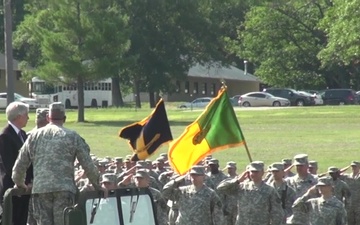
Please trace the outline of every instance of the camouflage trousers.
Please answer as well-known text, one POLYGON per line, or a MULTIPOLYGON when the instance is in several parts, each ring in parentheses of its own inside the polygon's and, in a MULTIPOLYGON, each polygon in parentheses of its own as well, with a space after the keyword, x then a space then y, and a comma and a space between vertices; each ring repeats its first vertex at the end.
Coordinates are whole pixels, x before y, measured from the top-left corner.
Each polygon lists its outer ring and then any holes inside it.
POLYGON ((353 206, 347 209, 348 225, 360 225, 360 205, 356 206, 353 206))
POLYGON ((38 225, 64 225, 64 219, 63 212, 65 208, 74 205, 75 198, 75 194, 68 191, 58 191, 60 192, 55 192, 36 194, 33 195, 33 202, 34 217, 38 225))
POLYGON ((37 225, 37 223, 34 217, 33 202, 33 198, 31 195, 29 202, 28 213, 27 224, 30 225, 37 225))
POLYGON ((170 208, 169 213, 169 225, 175 225, 176 223, 177 218, 179 214, 179 210, 178 209, 174 209, 170 208))
POLYGON ((235 225, 236 223, 237 214, 227 214, 229 215, 225 215, 225 222, 226 220, 225 224, 228 225, 235 225))

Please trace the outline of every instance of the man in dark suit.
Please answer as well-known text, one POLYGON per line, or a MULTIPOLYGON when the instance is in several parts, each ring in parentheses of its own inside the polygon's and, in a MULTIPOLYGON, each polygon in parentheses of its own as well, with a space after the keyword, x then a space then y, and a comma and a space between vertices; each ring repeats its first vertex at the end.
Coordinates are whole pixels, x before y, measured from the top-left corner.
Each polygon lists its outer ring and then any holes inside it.
MULTIPOLYGON (((26 139, 26 133, 22 129, 27 123, 29 118, 28 115, 28 105, 20 102, 11 102, 6 109, 6 114, 8 122, 8 125, 4 128, 0 134, 0 202, 2 206, 4 194, 8 188, 14 188, 14 184, 11 178, 12 174, 12 169, 18 155, 19 150, 22 146, 26 139)), ((26 225, 28 210, 28 205, 30 196, 15 196, 12 198, 13 204, 13 225, 26 225)), ((27 175, 26 183, 30 183, 32 179, 32 172, 29 168, 27 175)))

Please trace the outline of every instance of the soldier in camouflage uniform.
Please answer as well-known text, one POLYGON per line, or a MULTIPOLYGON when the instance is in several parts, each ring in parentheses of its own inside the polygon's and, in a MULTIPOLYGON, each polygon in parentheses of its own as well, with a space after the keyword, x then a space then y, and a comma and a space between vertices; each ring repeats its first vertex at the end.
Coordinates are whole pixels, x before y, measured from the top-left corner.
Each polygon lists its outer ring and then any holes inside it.
POLYGON ((286 178, 290 177, 295 176, 295 172, 294 174, 291 170, 292 164, 292 159, 282 159, 282 162, 284 166, 284 169, 285 173, 284 178, 286 178))
POLYGON ((112 190, 117 188, 116 175, 112 173, 106 173, 102 175, 102 179, 101 184, 102 187, 108 190, 112 190))
MULTIPOLYGON (((218 196, 215 191, 211 189, 204 184, 205 170, 203 166, 196 165, 191 168, 190 172, 191 180, 192 184, 190 185, 179 187, 181 179, 179 178, 171 181, 164 186, 162 193, 164 197, 173 201, 178 201, 179 207, 179 215, 176 222, 177 225, 223 225, 223 218, 222 205, 220 200, 218 196)), ((184 179, 184 176, 180 177, 184 179)))
POLYGON ((149 187, 150 177, 147 170, 141 169, 143 170, 138 170, 134 176, 135 180, 135 183, 136 187, 141 188, 149 188, 150 191, 153 197, 156 208, 156 217, 159 225, 167 225, 168 223, 167 210, 167 206, 165 200, 159 190, 149 187))
MULTIPOLYGON (((36 131, 36 130, 45 126, 48 124, 47 115, 49 111, 49 109, 47 108, 37 108, 36 111, 36 115, 35 122, 36 126, 26 134, 28 135, 32 134, 31 133, 36 131)), ((28 225, 35 225, 37 224, 35 219, 33 215, 32 198, 30 198, 28 212, 28 217, 27 221, 28 225)))
POLYGON ((264 172, 264 165, 259 162, 253 162, 247 166, 247 171, 238 177, 230 180, 225 180, 219 184, 217 188, 219 192, 236 195, 238 200, 238 213, 236 225, 265 225, 276 224, 278 225, 282 223, 284 213, 281 207, 281 201, 279 196, 275 189, 265 183, 262 179, 264 172), (251 180, 244 181, 248 175, 251 180))
MULTIPOLYGON (((225 224, 228 225, 234 225, 236 222, 237 212, 238 214, 237 197, 234 195, 229 195, 225 194, 224 206, 225 224)), ((228 176, 227 174, 228 179, 231 179, 237 177, 236 169, 236 163, 232 161, 228 162, 227 163, 226 168, 228 171, 228 176)))
POLYGON ((230 161, 228 162, 227 163, 227 164, 225 168, 226 169, 228 174, 227 175, 228 178, 234 178, 239 175, 236 173, 237 167, 236 162, 230 161))
POLYGON ((352 173, 344 175, 342 179, 347 183, 350 189, 351 193, 351 203, 349 208, 347 208, 348 218, 348 225, 360 225, 360 162, 356 161, 352 161, 354 162, 351 162, 352 173))
POLYGON ((318 162, 316 161, 309 161, 309 166, 308 170, 310 174, 315 175, 313 176, 317 178, 318 176, 317 172, 318 170, 318 162))
POLYGON ((113 169, 113 173, 117 175, 117 176, 121 174, 123 171, 123 158, 121 157, 115 157, 115 166, 116 166, 114 170, 113 169))
POLYGON ((281 199, 282 209, 283 207, 284 213, 284 218, 283 223, 286 223, 286 219, 289 218, 292 214, 292 206, 295 200, 295 192, 292 188, 288 186, 283 177, 285 173, 283 164, 281 162, 277 162, 275 163, 274 163, 269 167, 269 171, 271 171, 273 179, 270 183, 269 181, 268 184, 269 185, 275 189, 278 193, 281 199))
POLYGON ((153 171, 156 172, 158 175, 159 176, 163 173, 167 171, 165 167, 164 166, 164 159, 161 157, 159 157, 154 161, 156 169, 153 171))
POLYGON ((44 127, 37 130, 30 135, 21 149, 18 157, 13 168, 12 178, 15 184, 19 187, 28 188, 24 183, 25 173, 30 164, 33 163, 34 177, 32 191, 33 196, 34 216, 39 225, 59 225, 63 224, 63 211, 65 207, 72 206, 74 203, 75 194, 77 191, 74 180, 74 161, 76 157, 86 172, 89 179, 97 189, 101 189, 98 182, 99 178, 99 174, 89 155, 90 148, 81 137, 76 132, 63 127, 66 118, 64 105, 60 103, 54 103, 49 106, 49 124, 44 127))
POLYGON ((328 172, 330 176, 333 180, 334 195, 342 202, 344 203, 346 209, 348 209, 350 207, 351 201, 351 192, 349 187, 345 182, 340 179, 340 170, 336 167, 329 167, 327 172, 328 172))
POLYGON ((217 159, 213 158, 214 159, 209 160, 208 165, 210 169, 210 170, 207 175, 209 176, 213 183, 216 188, 220 182, 225 179, 228 178, 223 172, 219 170, 219 161, 217 159))
POLYGON ((293 207, 305 213, 309 213, 310 223, 312 225, 347 225, 346 211, 342 202, 335 197, 332 192, 332 187, 333 183, 331 178, 327 177, 319 178, 319 181, 316 186, 312 187, 301 197, 296 200, 293 207), (311 198, 311 196, 315 194, 318 187, 321 196, 317 198, 311 198))
MULTIPOLYGON (((313 175, 308 172, 308 156, 305 154, 299 154, 294 157, 294 166, 296 166, 297 173, 295 176, 289 177, 285 179, 287 183, 291 188, 295 190, 296 197, 295 195, 296 199, 302 196, 312 187, 317 184, 317 180, 313 175)), ((296 224, 305 225, 309 224, 309 219, 307 214, 302 211, 299 211, 293 210, 293 215, 289 218, 287 222, 290 224, 296 224)), ((312 197, 316 197, 318 196, 314 196, 312 197)))

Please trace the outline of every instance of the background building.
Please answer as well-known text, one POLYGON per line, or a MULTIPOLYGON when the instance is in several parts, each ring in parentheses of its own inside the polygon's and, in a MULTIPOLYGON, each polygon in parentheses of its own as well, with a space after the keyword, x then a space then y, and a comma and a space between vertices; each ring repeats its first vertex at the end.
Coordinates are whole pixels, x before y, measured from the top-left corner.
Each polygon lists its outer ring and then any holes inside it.
MULTIPOLYGON (((14 83, 14 91, 19 94, 24 96, 27 97, 29 96, 29 92, 27 82, 21 80, 21 72, 19 68, 19 63, 17 60, 13 60, 13 67, 14 71, 13 75, 15 76, 14 83)), ((6 92, 7 90, 6 85, 6 81, 5 62, 5 55, 1 53, 0 54, 0 92, 6 92)))

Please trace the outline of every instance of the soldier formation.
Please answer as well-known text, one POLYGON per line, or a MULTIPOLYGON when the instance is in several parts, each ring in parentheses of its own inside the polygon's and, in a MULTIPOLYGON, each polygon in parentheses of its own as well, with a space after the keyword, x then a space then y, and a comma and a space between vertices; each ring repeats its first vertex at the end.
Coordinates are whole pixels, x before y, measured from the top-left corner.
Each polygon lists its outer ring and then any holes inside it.
MULTIPOLYGON (((149 187, 154 196, 158 222, 162 225, 264 225, 272 224, 327 225, 353 225, 360 224, 358 216, 360 183, 359 174, 360 163, 354 161, 347 168, 341 169, 334 167, 329 167, 327 173, 317 174, 317 162, 308 160, 307 154, 298 154, 293 159, 284 159, 280 162, 275 162, 266 169, 263 161, 254 161, 247 166, 244 172, 237 174, 236 162, 227 162, 225 168, 221 170, 218 159, 208 156, 197 165, 193 166, 187 175, 178 176, 171 168, 168 163, 167 155, 163 152, 155 161, 147 161, 130 162, 131 154, 123 158, 118 157, 114 158, 107 157, 100 159, 92 155, 93 162, 97 165, 102 178, 101 183, 106 186, 109 181, 118 188, 134 186, 141 187, 149 187), (351 167, 353 171, 349 174, 343 173, 351 167), (290 169, 296 169, 295 174, 290 169), (110 181, 106 177, 112 177, 110 181)), ((75 175, 79 191, 92 190, 91 185, 87 180, 81 168, 77 165, 75 175)))
MULTIPOLYGON (((219 161, 210 155, 196 165, 185 175, 180 176, 173 171, 169 165, 167 154, 163 153, 153 161, 149 160, 131 161, 131 155, 124 157, 109 157, 99 158, 90 152, 89 146, 76 132, 63 127, 66 118, 64 107, 61 103, 54 103, 47 109, 38 109, 37 114, 37 126, 28 135, 13 166, 11 177, 17 187, 32 188, 32 196, 30 200, 28 225, 63 224, 62 208, 74 205, 75 193, 96 190, 108 191, 113 189, 130 187, 149 188, 154 200, 156 216, 159 225, 271 225, 295 224, 302 225, 360 225, 360 163, 355 161, 345 168, 329 167, 327 173, 317 174, 317 161, 309 161, 307 154, 300 154, 291 159, 286 159, 272 164, 266 169, 263 161, 253 161, 238 175, 236 162, 227 162, 224 169, 220 169, 219 161), (30 185, 25 182, 26 169, 33 165, 34 177, 30 185), (344 174, 351 167, 352 173, 344 174), (297 170, 294 174, 291 169, 297 170)), ((103 198, 99 203, 105 210, 108 205, 103 198)), ((94 225, 112 223, 95 221, 94 225)))

